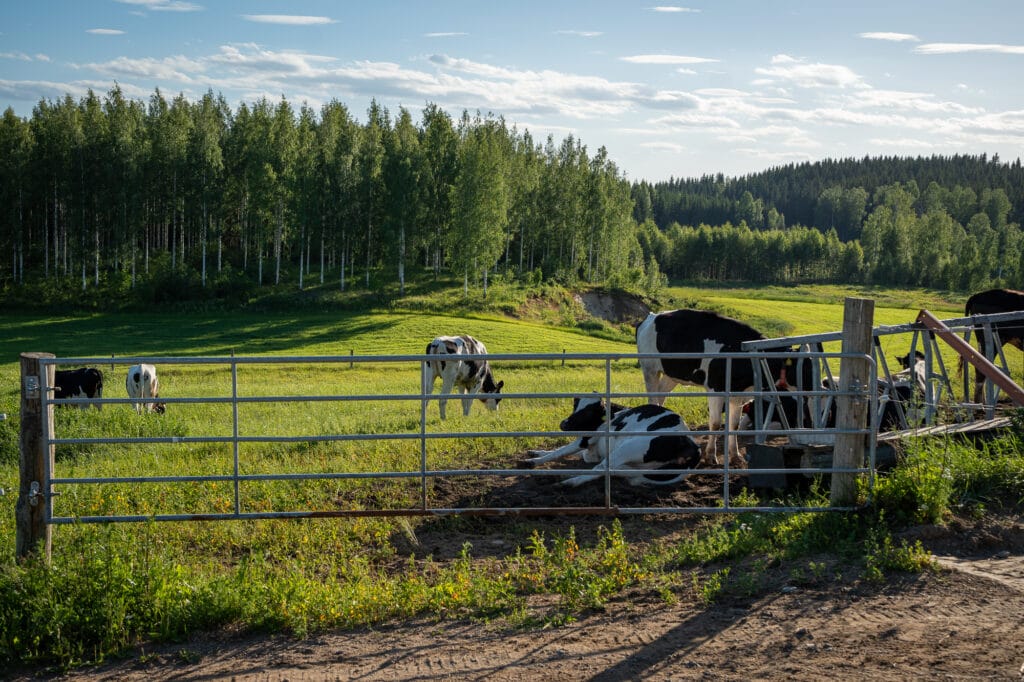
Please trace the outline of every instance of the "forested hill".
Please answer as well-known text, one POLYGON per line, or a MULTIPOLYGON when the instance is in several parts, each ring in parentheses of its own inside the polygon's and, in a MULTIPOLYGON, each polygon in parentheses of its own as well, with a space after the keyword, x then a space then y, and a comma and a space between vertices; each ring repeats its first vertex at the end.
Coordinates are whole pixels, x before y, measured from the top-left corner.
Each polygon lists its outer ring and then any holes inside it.
POLYGON ((633 184, 638 223, 650 218, 663 230, 674 223, 686 226, 736 224, 745 221, 751 228, 773 228, 800 225, 826 230, 835 226, 842 241, 858 238, 860 230, 859 221, 879 188, 900 182, 916 199, 940 200, 954 219, 964 225, 992 190, 1003 189, 1011 205, 1007 221, 1020 224, 1024 215, 1024 172, 1019 158, 1010 164, 1001 162, 998 154, 919 157, 872 157, 825 160, 776 167, 763 172, 732 178, 720 174, 691 178, 671 178, 666 182, 633 184))

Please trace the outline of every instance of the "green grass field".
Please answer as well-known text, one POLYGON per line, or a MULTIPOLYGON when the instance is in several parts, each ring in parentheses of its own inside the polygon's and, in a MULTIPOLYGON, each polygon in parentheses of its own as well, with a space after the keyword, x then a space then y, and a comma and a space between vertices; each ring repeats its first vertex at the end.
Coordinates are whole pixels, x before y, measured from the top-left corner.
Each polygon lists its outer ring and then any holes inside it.
MULTIPOLYGON (((634 353, 627 329, 593 323, 570 328, 500 316, 453 317, 412 311, 331 314, 103 315, 48 317, 5 315, 0 321, 0 412, 9 415, 0 427, 0 575, 0 660, 57 660, 63 665, 104 658, 145 637, 172 638, 197 629, 229 625, 304 633, 317 628, 365 625, 446 608, 466 614, 524 613, 523 595, 562 589, 559 614, 594 605, 645 572, 627 559, 621 534, 602 535, 592 555, 573 552, 579 562, 593 561, 593 575, 558 553, 544 553, 543 521, 536 522, 531 548, 519 546, 504 561, 434 567, 423 555, 396 570, 396 538, 414 537, 420 521, 379 517, 304 520, 61 525, 55 529, 52 567, 14 565, 14 511, 18 486, 19 353, 41 351, 64 357, 305 357, 311 361, 284 365, 242 364, 237 371, 239 396, 380 396, 362 401, 287 401, 240 405, 238 425, 241 436, 292 436, 289 441, 241 443, 238 468, 244 475, 418 471, 422 452, 417 439, 316 441, 309 436, 368 434, 417 434, 420 429, 421 401, 387 399, 420 392, 419 363, 347 363, 348 356, 418 355, 435 335, 468 333, 485 341, 491 353, 634 353), (315 360, 326 355, 340 360, 329 365, 315 360), (568 571, 585 587, 564 580, 568 571)), ((57 438, 155 437, 179 442, 134 444, 59 444, 55 474, 62 477, 230 476, 235 465, 231 444, 181 441, 232 434, 230 405, 171 403, 164 416, 138 415, 126 404, 108 404, 101 410, 56 409, 57 438)), ((230 513, 235 509, 232 481, 218 480, 184 483, 113 483, 61 486, 55 512, 74 516, 230 513)), ((671 289, 666 299, 716 309, 764 328, 767 336, 817 333, 841 329, 842 295, 864 295, 831 287, 796 291, 671 289)), ((405 508, 417 504, 418 486, 403 480, 293 480, 244 482, 240 498, 243 512, 405 508)), ((434 402, 427 406, 426 432, 556 431, 569 406, 565 398, 508 399, 492 414, 476 403, 467 419, 457 399, 448 402, 449 419, 442 425, 434 402)), ((572 393, 605 390, 604 362, 552 360, 494 362, 494 371, 508 392, 572 393)), ((566 440, 554 433, 543 437, 428 439, 427 469, 456 470, 471 466, 510 467, 525 449, 558 445, 566 440)), ((161 397, 223 399, 233 391, 229 364, 161 364, 161 397)), ((959 303, 912 292, 881 292, 876 324, 897 324, 912 321, 924 303, 941 317, 956 317, 959 303)), ((643 392, 642 379, 634 361, 612 362, 612 392, 643 392)), ((668 403, 692 423, 705 423, 704 399, 678 397, 668 403)), ((108 398, 125 398, 125 365, 104 363, 108 398)))
MULTIPOLYGON (((414 396, 420 387, 420 366, 417 362, 349 364, 349 356, 418 355, 436 334, 468 333, 485 340, 491 353, 635 353, 632 342, 591 336, 576 330, 496 316, 465 318, 410 313, 272 314, 231 314, 215 316, 103 315, 57 318, 9 316, 0 321, 0 376, 6 389, 0 397, 0 411, 15 417, 18 409, 18 353, 43 350, 63 357, 293 356, 310 360, 291 364, 241 364, 236 375, 241 397, 342 396, 414 396), (339 361, 326 364, 315 359, 326 355, 339 361)), ((243 474, 281 474, 416 471, 420 466, 420 441, 408 438, 319 442, 315 437, 360 434, 416 435, 420 430, 420 400, 369 399, 357 401, 286 401, 241 404, 238 414, 239 435, 246 437, 290 437, 294 442, 240 444, 239 471, 243 474)), ((235 463, 231 443, 182 444, 59 444, 57 477, 162 476, 231 476, 235 463)), ((669 290, 670 297, 725 312, 776 334, 804 335, 842 329, 842 296, 863 293, 824 288, 770 291, 678 288, 669 290)), ((103 411, 56 410, 57 438, 225 438, 233 432, 231 405, 225 403, 171 404, 163 418, 135 414, 127 404, 108 404, 103 411)), ((113 484, 70 486, 55 507, 59 515, 225 513, 233 509, 233 488, 221 480, 186 484, 113 484)), ((439 421, 436 401, 427 404, 427 432, 554 431, 567 410, 566 399, 506 399, 494 415, 475 402, 468 420, 461 415, 461 400, 451 399, 447 423, 439 421)), ((508 393, 605 391, 606 379, 602 361, 496 361, 493 369, 508 393)), ((562 441, 556 435, 546 438, 427 440, 428 469, 457 469, 490 458, 499 469, 509 467, 512 455, 526 449, 553 446, 562 441)), ((245 485, 242 511, 294 511, 334 509, 343 484, 336 481, 245 485)), ((227 399, 233 394, 230 364, 163 364, 159 370, 163 398, 227 399)), ((876 324, 901 324, 912 320, 922 300, 944 317, 955 316, 955 304, 919 293, 885 292, 879 297, 891 306, 876 308, 876 324), (911 308, 892 307, 897 299, 915 303, 911 308)), ((612 363, 612 392, 642 393, 645 387, 633 360, 612 363)), ((12 490, 17 487, 15 418, 5 422, 2 485, 12 490)), ((707 423, 703 399, 672 398, 670 403, 691 424, 707 423)), ((123 384, 126 364, 104 364, 107 398, 127 398, 123 384)), ((889 358, 907 351, 905 337, 882 342, 889 358)), ((412 505, 411 492, 392 497, 392 506, 412 505)))

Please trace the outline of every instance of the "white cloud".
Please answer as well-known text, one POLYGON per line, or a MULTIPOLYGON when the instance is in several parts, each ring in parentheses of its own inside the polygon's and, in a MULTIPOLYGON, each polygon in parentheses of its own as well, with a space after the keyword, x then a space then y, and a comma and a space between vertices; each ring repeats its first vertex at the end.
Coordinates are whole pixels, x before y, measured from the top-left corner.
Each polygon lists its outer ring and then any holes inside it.
POLYGON ((717 130, 725 131, 731 129, 741 129, 744 125, 733 118, 700 112, 675 114, 651 119, 649 123, 668 129, 699 129, 705 132, 713 132, 717 130))
POLYGON ((21 52, 4 52, 0 54, 0 58, 7 59, 22 61, 30 61, 33 59, 28 55, 21 52))
MULTIPOLYGON (((859 75, 846 66, 818 63, 810 63, 785 55, 777 55, 772 58, 772 66, 755 68, 755 73, 771 78, 790 82, 794 85, 804 88, 813 88, 834 87, 843 88, 852 87, 863 88, 868 87, 859 75)), ((762 84, 772 83, 771 79, 756 82, 762 84)))
POLYGON ((676 69, 676 72, 683 75, 695 75, 699 72, 693 69, 681 67, 681 68, 676 69))
POLYGON ((203 10, 202 6, 190 2, 186 2, 179 0, 117 0, 118 2, 131 5, 140 6, 153 11, 165 11, 188 12, 203 10))
POLYGON ((931 149, 940 147, 935 143, 913 138, 870 138, 867 143, 878 147, 889 148, 931 149))
POLYGON ((858 34, 860 38, 879 40, 897 42, 918 42, 921 40, 916 36, 912 34, 890 32, 866 32, 858 34))
POLYGON ((469 33, 461 32, 435 32, 433 33, 428 33, 424 34, 424 37, 431 38, 458 37, 467 36, 469 33))
POLYGON ((916 46, 913 51, 920 54, 953 54, 977 52, 1007 54, 1024 54, 1024 46, 993 44, 951 43, 930 43, 916 46))
POLYGON ((969 107, 953 102, 936 101, 933 94, 887 90, 868 89, 859 91, 856 95, 847 98, 847 105, 853 108, 870 108, 874 107, 916 111, 920 112, 933 113, 979 114, 984 113, 984 108, 976 107, 969 107))
POLYGON ((51 62, 51 58, 47 55, 43 53, 38 53, 33 57, 38 61, 45 62, 47 63, 51 62))
POLYGON ((80 70, 89 69, 116 80, 123 77, 127 77, 151 79, 163 84, 178 83, 195 83, 197 77, 206 70, 202 62, 181 56, 162 59, 145 58, 137 59, 122 57, 102 63, 73 64, 72 67, 80 70))
POLYGON ((675 6, 655 6, 649 8, 651 11, 663 13, 700 13, 702 10, 685 7, 675 6))
POLYGON ((680 144, 666 141, 653 141, 649 142, 643 142, 638 145, 642 148, 658 152, 680 153, 686 151, 686 147, 680 144))
POLYGON ((599 31, 566 30, 559 30, 554 32, 559 35, 569 35, 588 38, 591 37, 598 37, 604 35, 604 33, 599 31))
POLYGON ((715 59, 689 56, 661 54, 654 55, 638 55, 619 58, 622 61, 638 64, 673 65, 686 64, 696 64, 717 62, 720 60, 715 59))
POLYGON ((242 17, 248 21, 260 23, 295 26, 320 25, 336 23, 336 21, 328 17, 320 16, 294 15, 242 15, 242 17))
POLYGON ((124 31, 116 29, 93 28, 95 29, 87 29, 86 32, 91 34, 98 35, 123 35, 124 31))

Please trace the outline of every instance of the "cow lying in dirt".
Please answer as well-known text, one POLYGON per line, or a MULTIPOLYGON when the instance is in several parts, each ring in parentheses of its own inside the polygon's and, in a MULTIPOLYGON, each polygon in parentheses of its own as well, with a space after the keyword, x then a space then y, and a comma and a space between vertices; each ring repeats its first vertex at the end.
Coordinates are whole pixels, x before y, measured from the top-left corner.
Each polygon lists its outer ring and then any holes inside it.
MULTIPOLYGON (((581 436, 568 445, 552 451, 530 451, 535 457, 525 461, 530 467, 562 457, 579 453, 586 463, 596 463, 595 471, 604 470, 606 458, 611 469, 635 469, 638 473, 618 473, 635 485, 649 483, 653 480, 643 472, 658 469, 676 469, 695 468, 701 461, 701 449, 688 434, 689 428, 678 414, 664 407, 650 404, 629 408, 612 403, 610 431, 634 434, 626 436, 581 436)), ((605 403, 600 397, 574 398, 574 409, 571 415, 561 422, 560 429, 567 431, 596 431, 603 428, 608 411, 605 403)), ((601 474, 587 474, 569 478, 561 483, 568 486, 578 486, 589 481, 601 478, 601 474)))

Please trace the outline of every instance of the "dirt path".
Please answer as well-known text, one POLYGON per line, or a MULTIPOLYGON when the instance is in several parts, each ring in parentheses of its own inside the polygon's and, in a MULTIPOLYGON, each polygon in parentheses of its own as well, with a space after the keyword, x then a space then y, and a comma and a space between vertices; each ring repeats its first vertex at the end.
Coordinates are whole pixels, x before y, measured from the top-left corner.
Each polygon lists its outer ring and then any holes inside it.
POLYGON ((760 679, 817 680, 825 678, 868 680, 906 680, 922 678, 1024 680, 1024 554, 1003 550, 982 558, 941 556, 939 571, 918 577, 898 578, 883 586, 829 583, 821 587, 784 587, 750 602, 698 608, 691 604, 668 605, 647 595, 620 601, 569 626, 530 632, 505 628, 498 624, 421 622, 371 630, 323 634, 300 641, 285 637, 198 637, 186 643, 144 648, 124 661, 66 675, 69 680, 134 680, 150 682, 169 680, 479 680, 737 680, 760 679))

